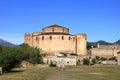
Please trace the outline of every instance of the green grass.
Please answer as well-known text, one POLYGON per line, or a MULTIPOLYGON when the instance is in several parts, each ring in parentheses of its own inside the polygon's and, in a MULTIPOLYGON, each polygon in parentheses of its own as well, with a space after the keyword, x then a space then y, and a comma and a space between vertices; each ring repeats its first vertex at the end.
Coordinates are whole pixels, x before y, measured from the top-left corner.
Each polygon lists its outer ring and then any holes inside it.
POLYGON ((0 76, 0 80, 120 80, 120 66, 112 65, 101 65, 89 66, 85 66, 81 65, 83 66, 66 66, 65 69, 61 69, 61 70, 55 67, 38 67, 22 68, 17 68, 12 71, 13 72, 2 74, 4 75, 0 76))

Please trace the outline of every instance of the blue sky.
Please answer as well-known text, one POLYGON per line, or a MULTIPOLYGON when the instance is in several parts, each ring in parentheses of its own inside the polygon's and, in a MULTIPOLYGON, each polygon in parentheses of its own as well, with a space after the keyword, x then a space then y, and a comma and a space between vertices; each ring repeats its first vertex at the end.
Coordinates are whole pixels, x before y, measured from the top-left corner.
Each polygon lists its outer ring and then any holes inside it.
POLYGON ((31 33, 37 31, 37 32, 41 32, 41 29, 54 23, 68 28, 70 29, 70 33, 73 34, 82 33, 86 33, 87 35, 87 41, 94 42, 100 40, 104 40, 108 42, 114 42, 120 39, 120 0, 0 0, 0 38, 11 42, 15 44, 20 44, 24 42, 24 33, 31 33))

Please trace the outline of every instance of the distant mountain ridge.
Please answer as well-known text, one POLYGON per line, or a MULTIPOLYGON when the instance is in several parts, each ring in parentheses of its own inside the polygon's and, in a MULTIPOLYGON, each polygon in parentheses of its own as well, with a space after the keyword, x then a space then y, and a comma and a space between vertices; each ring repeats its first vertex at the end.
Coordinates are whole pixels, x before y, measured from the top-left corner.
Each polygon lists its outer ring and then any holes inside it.
POLYGON ((100 40, 96 42, 86 42, 89 44, 98 44, 99 43, 101 45, 111 45, 116 44, 120 44, 120 38, 119 40, 113 43, 110 43, 103 40, 100 40))
POLYGON ((1 39, 0 40, 0 44, 1 46, 5 46, 16 47, 17 45, 11 43, 5 40, 1 39))
POLYGON ((119 44, 120 44, 120 40, 119 40, 114 43, 119 44))
POLYGON ((95 44, 99 44, 98 43, 102 45, 111 45, 115 43, 111 43, 101 40, 96 42, 95 43, 95 44))

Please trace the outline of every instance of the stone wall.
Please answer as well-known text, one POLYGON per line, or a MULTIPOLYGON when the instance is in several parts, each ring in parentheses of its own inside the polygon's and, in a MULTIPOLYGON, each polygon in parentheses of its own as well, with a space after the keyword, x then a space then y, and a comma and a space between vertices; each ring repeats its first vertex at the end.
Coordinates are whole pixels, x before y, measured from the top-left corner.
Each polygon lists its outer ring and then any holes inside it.
MULTIPOLYGON (((104 45, 100 45, 100 47, 98 48, 92 48, 91 51, 91 55, 100 56, 117 56, 117 52, 119 52, 120 51, 120 47, 117 47, 117 45, 114 49, 113 47, 112 49, 113 45, 107 45, 109 46, 104 45)), ((119 45, 118 44, 118 46, 119 46, 119 45)))
POLYGON ((39 40, 37 42, 36 37, 35 35, 33 38, 33 40, 34 44, 33 42, 34 47, 37 47, 42 48, 43 51, 46 52, 52 53, 59 52, 71 53, 75 53, 75 38, 74 40, 75 36, 65 35, 41 35, 43 36, 39 36, 39 40), (42 37, 44 37, 44 40, 42 40, 42 37), (51 40, 50 38, 51 36, 51 40), (62 38, 63 36, 63 40, 62 38))
POLYGON ((64 62, 64 65, 77 65, 77 57, 61 57, 51 56, 47 56, 49 57, 44 57, 43 59, 44 63, 49 64, 52 62, 53 62, 53 63, 58 65, 59 64, 63 64, 64 62))

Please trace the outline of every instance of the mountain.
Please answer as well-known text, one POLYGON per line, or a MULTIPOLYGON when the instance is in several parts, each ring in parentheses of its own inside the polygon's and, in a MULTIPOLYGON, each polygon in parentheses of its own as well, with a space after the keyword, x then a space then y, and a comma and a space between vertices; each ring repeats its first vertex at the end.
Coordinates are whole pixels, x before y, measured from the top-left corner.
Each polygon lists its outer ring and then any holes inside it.
POLYGON ((119 40, 113 43, 105 42, 107 41, 100 40, 96 42, 88 42, 86 43, 94 46, 98 44, 99 43, 101 45, 108 45, 119 44, 120 46, 120 38, 119 40))
POLYGON ((116 44, 120 44, 120 38, 119 40, 114 43, 116 44))
POLYGON ((106 41, 101 40, 94 43, 97 44, 99 43, 101 45, 112 45, 113 43, 106 42, 106 41))
POLYGON ((5 40, 1 39, 0 40, 0 44, 1 46, 5 46, 16 47, 17 45, 11 43, 5 40))

